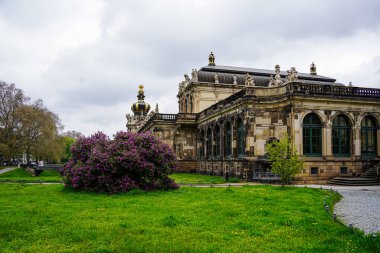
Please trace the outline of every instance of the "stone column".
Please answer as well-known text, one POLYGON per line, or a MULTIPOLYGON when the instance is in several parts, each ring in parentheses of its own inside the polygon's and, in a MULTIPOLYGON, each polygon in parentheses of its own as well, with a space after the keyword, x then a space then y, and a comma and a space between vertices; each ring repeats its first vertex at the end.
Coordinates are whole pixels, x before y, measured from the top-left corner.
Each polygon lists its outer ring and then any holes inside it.
POLYGON ((379 129, 376 131, 377 135, 377 157, 380 157, 380 129, 379 129))
POLYGON ((326 131, 322 131, 323 139, 325 144, 323 147, 323 152, 326 157, 331 157, 332 155, 332 125, 329 123, 331 122, 327 122, 324 128, 322 128, 326 131))
POLYGON ((356 125, 353 128, 352 133, 353 131, 353 152, 350 153, 353 154, 356 156, 361 156, 361 136, 360 131, 361 133, 361 127, 356 125))

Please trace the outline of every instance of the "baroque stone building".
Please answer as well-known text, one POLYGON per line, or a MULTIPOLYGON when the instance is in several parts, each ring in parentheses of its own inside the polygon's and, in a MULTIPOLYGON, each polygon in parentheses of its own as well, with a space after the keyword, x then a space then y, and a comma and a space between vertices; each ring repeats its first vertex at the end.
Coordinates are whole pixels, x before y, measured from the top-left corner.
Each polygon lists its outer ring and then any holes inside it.
POLYGON ((303 182, 316 182, 323 183, 331 178, 339 176, 351 176, 362 173, 368 167, 378 163, 380 159, 380 89, 356 87, 339 83, 333 78, 318 75, 314 62, 310 67, 310 73, 298 73, 294 67, 286 71, 281 71, 279 64, 272 70, 215 65, 215 57, 212 52, 209 56, 209 64, 199 70, 193 69, 190 77, 185 74, 185 80, 179 83, 178 97, 179 114, 164 114, 158 112, 158 108, 149 114, 144 104, 141 85, 139 95, 140 111, 133 104, 132 108, 134 115, 127 115, 128 121, 127 126, 129 131, 143 132, 151 131, 172 147, 176 154, 179 162, 179 170, 222 175, 228 174, 250 179, 258 173, 268 171, 270 167, 266 155, 266 144, 287 135, 294 141, 296 148, 304 163, 304 168, 296 179, 303 182))

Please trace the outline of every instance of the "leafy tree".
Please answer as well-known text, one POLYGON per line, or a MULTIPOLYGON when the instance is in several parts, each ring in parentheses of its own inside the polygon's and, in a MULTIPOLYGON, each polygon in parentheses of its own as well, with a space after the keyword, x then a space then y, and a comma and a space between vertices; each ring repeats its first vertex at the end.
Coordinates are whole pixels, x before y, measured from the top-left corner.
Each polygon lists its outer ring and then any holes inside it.
POLYGON ((78 138, 85 136, 80 132, 72 130, 69 131, 65 132, 64 131, 63 136, 64 136, 68 137, 74 140, 80 139, 78 138))
POLYGON ((36 159, 41 160, 58 161, 64 151, 64 145, 59 136, 58 131, 61 127, 60 121, 57 115, 49 111, 43 104, 42 100, 38 100, 30 105, 23 105, 17 112, 17 116, 20 120, 20 122, 18 130, 23 149, 27 157, 27 161, 29 164, 31 155, 33 155, 36 159))
POLYGON ((290 183, 295 175, 300 172, 303 166, 303 162, 300 160, 295 148, 294 147, 293 143, 288 136, 286 136, 278 141, 275 141, 267 144, 266 149, 267 147, 267 154, 269 159, 271 163, 271 171, 276 174, 280 175, 282 183, 282 188, 286 184, 290 183))
POLYGON ((20 123, 20 119, 16 116, 17 112, 29 99, 29 98, 25 96, 22 90, 17 88, 14 84, 10 84, 2 81, 0 81, 0 157, 3 156, 6 160, 10 161, 12 157, 13 157, 22 151, 20 149, 19 137, 17 131, 17 129, 20 123))
POLYGON ((71 148, 75 141, 76 140, 72 138, 67 136, 62 136, 62 137, 64 144, 64 154, 61 158, 62 163, 63 162, 67 162, 70 158, 72 156, 71 152, 71 148))

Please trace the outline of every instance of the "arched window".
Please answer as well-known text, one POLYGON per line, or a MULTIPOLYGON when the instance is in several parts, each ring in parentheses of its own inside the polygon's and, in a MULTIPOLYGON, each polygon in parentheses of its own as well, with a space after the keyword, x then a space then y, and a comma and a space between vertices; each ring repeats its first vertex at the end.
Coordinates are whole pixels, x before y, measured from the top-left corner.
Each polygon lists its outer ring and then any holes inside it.
POLYGON ((224 145, 224 153, 226 157, 232 156, 231 155, 231 148, 232 140, 231 123, 229 122, 227 122, 225 126, 224 145))
POLYGON ((322 152, 322 136, 321 132, 322 128, 321 122, 319 118, 316 114, 312 113, 310 113, 304 118, 303 123, 303 155, 308 156, 321 156, 322 152))
POLYGON ((204 132, 203 129, 200 133, 199 144, 199 157, 202 159, 204 156, 204 132))
POLYGON ((365 117, 364 117, 361 123, 361 152, 362 156, 367 157, 372 157, 376 156, 377 140, 377 125, 375 119, 374 120, 372 116, 367 116, 365 117))
POLYGON ((214 144, 215 142, 214 151, 214 155, 215 157, 219 157, 220 155, 220 149, 221 151, 220 142, 220 129, 218 125, 217 125, 214 130, 214 144))
POLYGON ((206 147, 207 157, 210 158, 211 158, 212 154, 212 133, 210 128, 208 128, 207 132, 206 147))
POLYGON ((239 118, 237 122, 237 156, 239 157, 243 157, 245 152, 245 130, 244 125, 242 119, 239 118))
POLYGON ((345 116, 343 115, 339 115, 334 118, 333 122, 332 135, 332 144, 333 152, 334 156, 349 156, 350 154, 350 134, 351 128, 349 123, 349 119, 345 116))

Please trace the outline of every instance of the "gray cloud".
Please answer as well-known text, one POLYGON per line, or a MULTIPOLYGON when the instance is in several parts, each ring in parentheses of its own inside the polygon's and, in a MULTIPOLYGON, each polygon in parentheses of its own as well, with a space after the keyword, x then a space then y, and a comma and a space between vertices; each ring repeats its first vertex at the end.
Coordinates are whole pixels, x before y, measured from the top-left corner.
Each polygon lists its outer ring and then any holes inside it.
POLYGON ((255 67, 272 69, 278 63, 285 70, 295 65, 300 72, 307 72, 311 61, 316 61, 318 74, 334 77, 345 84, 351 81, 360 86, 379 87, 380 73, 379 49, 380 39, 380 5, 379 1, 346 1, 340 0, 326 1, 235 1, 120 1, 4 1, 0 2, 0 32, 3 36, 0 42, 0 79, 15 83, 33 98, 42 98, 47 106, 60 115, 67 130, 74 129, 88 134, 99 129, 111 133, 125 128, 125 113, 130 113, 130 106, 135 100, 139 83, 145 84, 146 100, 154 107, 158 101, 161 112, 175 113, 177 109, 176 92, 184 73, 206 65, 209 51, 215 51, 217 64, 255 67))

